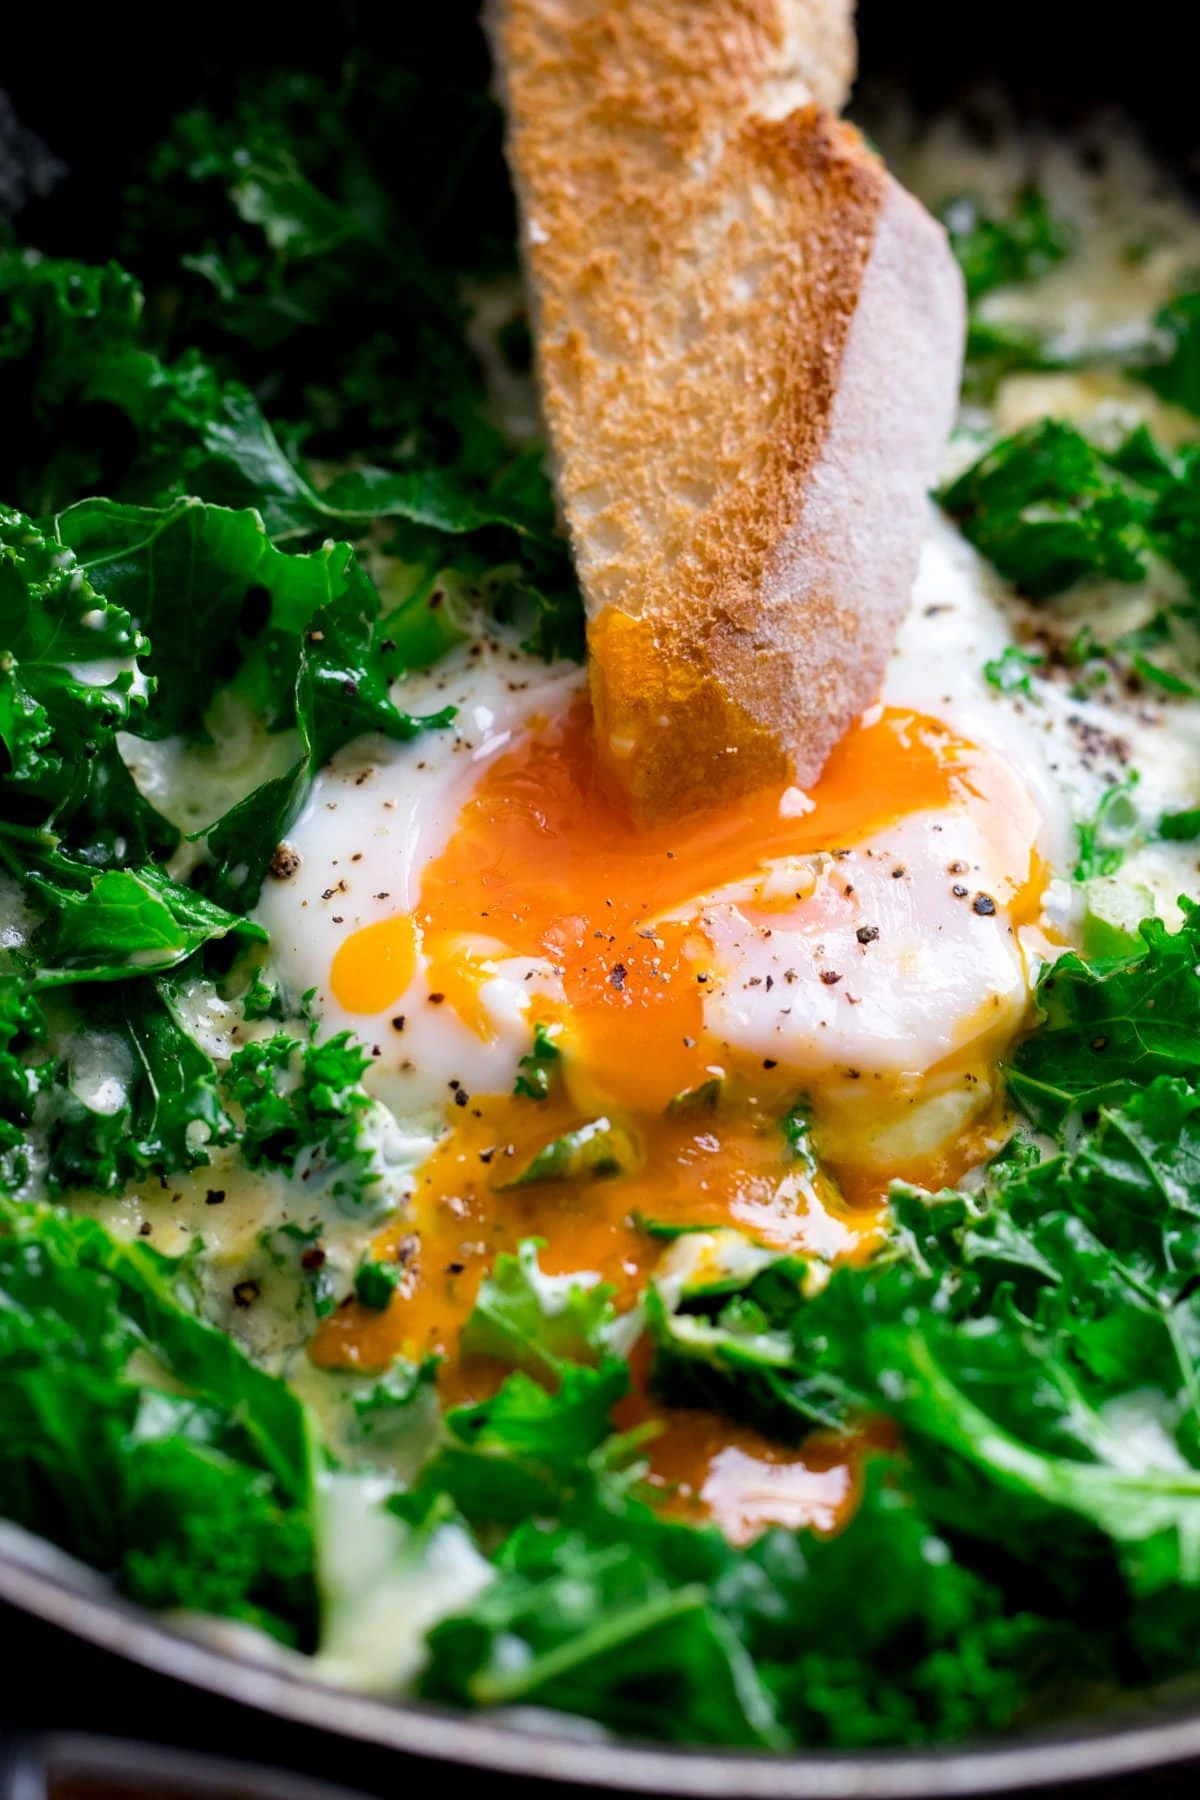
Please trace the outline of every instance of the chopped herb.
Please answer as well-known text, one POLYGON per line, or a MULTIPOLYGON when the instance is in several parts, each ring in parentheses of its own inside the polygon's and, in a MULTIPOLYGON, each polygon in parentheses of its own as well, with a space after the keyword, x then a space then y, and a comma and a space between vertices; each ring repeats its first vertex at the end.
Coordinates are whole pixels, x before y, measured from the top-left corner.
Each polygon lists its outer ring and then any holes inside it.
POLYGON ((555 1042, 561 1027, 547 1025, 538 1020, 535 1024, 533 1047, 519 1062, 519 1070, 514 1089, 515 1094, 538 1100, 548 1097, 552 1086, 561 1069, 562 1053, 555 1042))
POLYGON ((354 1283, 355 1296, 359 1304, 370 1310, 383 1311, 387 1309, 396 1290, 400 1272, 396 1265, 372 1260, 361 1264, 355 1274, 354 1283))
POLYGON ((1200 839, 1200 808, 1194 808, 1161 815, 1158 828, 1160 837, 1169 841, 1191 842, 1200 839))
POLYGON ((1043 666, 1045 658, 1039 653, 1027 651, 1014 644, 1008 644, 998 658, 990 659, 984 663, 983 672, 988 685, 1001 693, 1019 693, 1029 698, 1033 697, 1031 674, 1043 666))

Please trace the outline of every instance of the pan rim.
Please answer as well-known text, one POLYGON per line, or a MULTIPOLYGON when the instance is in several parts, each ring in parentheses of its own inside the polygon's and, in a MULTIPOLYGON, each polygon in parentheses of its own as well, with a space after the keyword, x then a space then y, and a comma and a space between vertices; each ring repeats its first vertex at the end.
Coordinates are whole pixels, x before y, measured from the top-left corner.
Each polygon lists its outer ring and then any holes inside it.
POLYGON ((10 1547, 0 1547, 0 1600, 91 1645, 174 1681, 338 1739, 450 1766, 608 1791, 702 1800, 947 1800, 951 1796, 998 1795, 1162 1769, 1200 1756, 1200 1708, 1141 1722, 1069 1724, 1043 1732, 949 1748, 777 1753, 657 1745, 528 1729, 500 1719, 363 1695, 203 1642, 103 1588, 103 1578, 81 1568, 82 1580, 72 1579, 72 1561, 51 1549, 52 1568, 10 1547))

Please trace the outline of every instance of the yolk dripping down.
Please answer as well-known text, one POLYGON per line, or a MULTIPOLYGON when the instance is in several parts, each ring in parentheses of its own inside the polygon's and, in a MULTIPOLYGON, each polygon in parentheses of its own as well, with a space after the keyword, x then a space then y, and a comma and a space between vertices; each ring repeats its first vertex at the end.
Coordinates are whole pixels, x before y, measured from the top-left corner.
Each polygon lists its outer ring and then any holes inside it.
MULTIPOLYGON (((406 991, 421 953, 427 986, 483 1037, 492 1029, 479 994, 499 958, 532 958, 553 974, 531 1001, 530 1017, 561 1023, 567 1079, 542 1103, 508 1095, 472 1097, 418 1178, 412 1213, 380 1239, 377 1255, 405 1246, 406 1270, 394 1304, 382 1315, 347 1306, 322 1325, 311 1354, 326 1366, 382 1367, 397 1353, 446 1355, 444 1385, 452 1397, 478 1396, 498 1372, 454 1362, 458 1333, 494 1255, 533 1235, 546 1240, 542 1265, 552 1272, 593 1270, 629 1300, 650 1273, 661 1247, 632 1222, 635 1214, 693 1224, 735 1224, 761 1240, 833 1257, 859 1254, 872 1242, 884 1183, 841 1169, 842 1185, 810 1182, 788 1164, 778 1116, 797 1089, 796 1075, 745 1063, 704 1031, 704 995, 712 959, 701 916, 705 896, 750 878, 774 860, 852 845, 913 814, 965 806, 976 815, 1008 883, 994 897, 1019 923, 1035 915, 1040 873, 1034 848, 1038 821, 1024 788, 1002 759, 958 739, 936 720, 876 708, 846 736, 809 797, 769 790, 708 817, 636 832, 599 771, 586 702, 491 762, 464 807, 446 849, 425 870, 417 912, 367 927, 345 939, 331 971, 334 995, 348 1011, 380 1013, 406 991), (641 1146, 641 1166, 620 1180, 499 1186, 545 1143, 603 1110, 633 1120, 641 1146), (731 1076, 715 1112, 668 1111, 673 1096, 703 1086, 716 1068, 731 1076)), ((656 1467, 683 1494, 708 1492, 718 1452, 735 1450, 752 1465, 778 1462, 770 1447, 714 1421, 665 1414, 656 1467)), ((929 1163, 890 1171, 935 1186, 955 1179, 983 1152, 988 1130, 982 1125, 929 1163)), ((832 1475, 812 1491, 842 1491, 832 1475)))

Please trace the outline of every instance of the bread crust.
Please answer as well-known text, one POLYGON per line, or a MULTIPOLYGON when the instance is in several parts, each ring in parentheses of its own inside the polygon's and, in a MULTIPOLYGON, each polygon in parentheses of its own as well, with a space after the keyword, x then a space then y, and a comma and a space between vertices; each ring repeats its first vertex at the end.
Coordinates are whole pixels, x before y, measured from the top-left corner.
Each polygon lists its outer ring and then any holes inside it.
POLYGON ((785 777, 810 785, 844 728, 875 695, 915 571, 925 504, 956 403, 963 324, 962 284, 942 233, 830 106, 842 103, 853 71, 852 5, 838 0, 498 0, 489 20, 509 113, 509 151, 521 206, 541 387, 562 504, 587 604, 598 745, 641 817, 664 817, 785 777))

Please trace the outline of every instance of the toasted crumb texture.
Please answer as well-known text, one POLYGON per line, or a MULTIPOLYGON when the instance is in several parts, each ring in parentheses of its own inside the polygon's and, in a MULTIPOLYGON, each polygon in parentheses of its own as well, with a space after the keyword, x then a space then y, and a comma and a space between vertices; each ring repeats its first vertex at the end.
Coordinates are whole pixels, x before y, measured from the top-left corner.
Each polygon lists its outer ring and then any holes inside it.
POLYGON ((509 148, 522 208, 524 252, 535 310, 540 379, 560 493, 588 606, 593 691, 601 750, 643 818, 683 812, 786 775, 806 786, 853 717, 874 697, 915 570, 925 502, 954 413, 963 327, 961 283, 941 230, 890 177, 853 128, 833 117, 853 75, 852 6, 841 0, 504 0, 489 15, 509 116, 509 148))

